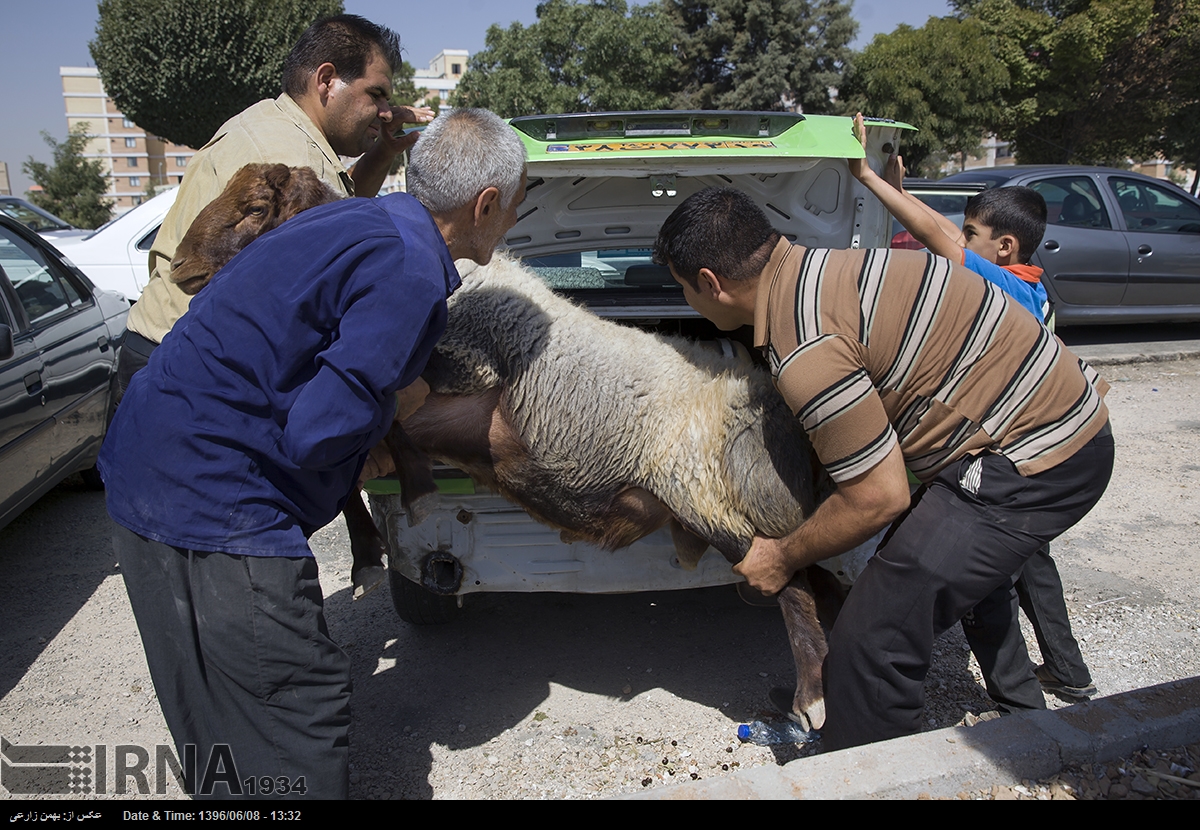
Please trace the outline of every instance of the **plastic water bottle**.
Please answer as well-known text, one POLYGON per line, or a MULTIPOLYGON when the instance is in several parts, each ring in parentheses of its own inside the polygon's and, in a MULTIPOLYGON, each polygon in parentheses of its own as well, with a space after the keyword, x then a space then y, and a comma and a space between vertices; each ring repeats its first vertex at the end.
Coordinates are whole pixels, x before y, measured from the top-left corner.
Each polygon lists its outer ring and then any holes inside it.
POLYGON ((808 731, 799 725, 791 721, 786 721, 779 725, 768 724, 760 721, 755 721, 748 724, 742 724, 738 726, 737 735, 742 742, 749 742, 763 746, 783 744, 795 744, 811 742, 816 740, 821 736, 818 731, 808 731))

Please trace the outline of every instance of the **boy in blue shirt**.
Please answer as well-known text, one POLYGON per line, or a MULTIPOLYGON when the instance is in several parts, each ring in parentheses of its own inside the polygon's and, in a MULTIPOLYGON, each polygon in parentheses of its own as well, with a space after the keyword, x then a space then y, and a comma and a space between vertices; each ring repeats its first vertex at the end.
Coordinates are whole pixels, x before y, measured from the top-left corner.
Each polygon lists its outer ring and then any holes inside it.
MULTIPOLYGON (((1042 689, 1073 701, 1085 700, 1097 692, 1071 630, 1059 575, 1046 545, 1030 558, 1015 582, 1013 591, 999 590, 984 600, 963 619, 963 630, 980 666, 990 696, 1004 713, 1016 709, 1045 708, 1042 689), (1016 615, 1018 603, 1031 621, 1045 663, 1032 669, 1016 615)), ((1052 310, 1040 277, 1043 270, 1028 263, 1044 234, 1047 213, 1044 197, 1028 187, 993 188, 975 195, 967 202, 963 229, 902 189, 903 159, 892 153, 882 178, 862 159, 849 159, 851 173, 869 189, 914 238, 935 254, 960 263, 996 285, 1037 318, 1052 326, 1052 310)), ((861 112, 855 119, 855 134, 866 144, 861 112)))

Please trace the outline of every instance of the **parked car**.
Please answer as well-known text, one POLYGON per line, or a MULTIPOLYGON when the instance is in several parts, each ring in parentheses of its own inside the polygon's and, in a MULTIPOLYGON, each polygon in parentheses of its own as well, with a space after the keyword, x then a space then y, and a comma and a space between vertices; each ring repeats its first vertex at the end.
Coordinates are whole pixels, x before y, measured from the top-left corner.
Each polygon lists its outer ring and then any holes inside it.
POLYGON ((0 212, 14 219, 53 243, 57 244, 63 240, 74 238, 81 238, 93 232, 88 230, 77 228, 59 217, 20 198, 9 196, 0 196, 0 212))
POLYGON ((1045 237, 1031 262, 1045 270, 1042 281, 1054 305, 1058 325, 1102 323, 1200 320, 1200 202, 1173 184, 1128 171, 1098 167, 1037 165, 1001 167, 966 171, 943 179, 939 184, 976 182, 987 187, 1026 185, 1041 193, 1047 202, 1048 222, 1045 237))
MULTIPOLYGON (((555 290, 587 306, 598 315, 653 331, 705 340, 730 354, 744 346, 693 312, 667 268, 652 264, 650 251, 662 223, 684 198, 711 185, 736 186, 751 195, 788 239, 829 247, 888 246, 892 220, 880 203, 850 175, 846 159, 864 154, 847 118, 776 113, 724 112, 660 112, 530 116, 511 120, 528 152, 528 186, 519 218, 505 244, 555 290)), ((463 594, 485 591, 556 591, 594 593, 692 588, 740 581, 721 554, 708 550, 695 571, 680 570, 670 532, 666 527, 615 553, 583 543, 565 544, 556 530, 538 523, 506 499, 480 489, 461 471, 440 466, 434 470, 441 502, 427 520, 410 529, 394 482, 368 482, 372 511, 387 538, 393 602, 400 617, 413 623, 437 623, 453 618, 463 594)), ((882 166, 887 150, 907 125, 869 120, 868 136, 873 164, 882 166)))
POLYGON ((114 406, 117 350, 123 336, 129 305, 120 295, 97 288, 50 245, 18 221, 0 215, 0 528, 67 476, 81 471, 88 486, 102 486, 94 464, 114 406))
POLYGON ((66 240, 57 244, 61 251, 99 287, 121 293, 131 302, 136 302, 149 279, 149 251, 165 216, 177 196, 177 188, 172 188, 148 200, 107 223, 81 239, 66 240))
MULTIPOLYGON (((905 191, 954 222, 960 229, 963 225, 965 206, 970 197, 986 188, 980 183, 950 184, 939 181, 912 178, 904 180, 903 184, 905 191)), ((898 220, 893 219, 890 247, 900 249, 923 250, 924 246, 909 233, 898 220)))

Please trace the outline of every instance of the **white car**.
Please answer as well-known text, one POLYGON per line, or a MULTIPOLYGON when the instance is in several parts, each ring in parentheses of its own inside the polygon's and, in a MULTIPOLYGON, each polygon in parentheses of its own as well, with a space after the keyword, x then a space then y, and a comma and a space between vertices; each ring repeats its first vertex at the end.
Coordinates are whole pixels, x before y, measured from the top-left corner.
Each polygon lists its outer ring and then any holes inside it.
POLYGON ((148 258, 151 245, 167 212, 176 199, 178 188, 173 188, 152 198, 106 224, 82 239, 55 240, 55 244, 67 259, 99 287, 121 293, 132 303, 138 299, 149 278, 148 258))

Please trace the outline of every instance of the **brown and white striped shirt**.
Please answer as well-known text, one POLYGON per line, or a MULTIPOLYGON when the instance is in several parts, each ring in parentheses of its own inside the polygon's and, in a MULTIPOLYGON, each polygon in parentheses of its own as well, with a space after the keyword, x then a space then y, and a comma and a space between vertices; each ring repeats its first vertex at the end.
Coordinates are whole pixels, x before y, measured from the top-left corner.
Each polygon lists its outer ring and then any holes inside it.
POLYGON ((925 482, 954 460, 986 449, 1007 456, 1023 476, 1042 472, 1069 458, 1109 421, 1103 397, 1109 386, 1029 313, 992 284, 962 266, 925 252, 882 249, 836 250, 803 248, 781 239, 759 280, 754 341, 766 350, 776 385, 806 429, 820 458, 836 482, 862 475, 883 460, 898 440, 908 468, 925 482))

